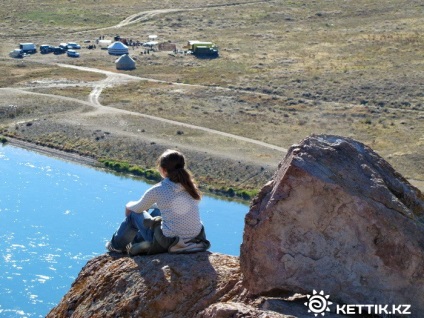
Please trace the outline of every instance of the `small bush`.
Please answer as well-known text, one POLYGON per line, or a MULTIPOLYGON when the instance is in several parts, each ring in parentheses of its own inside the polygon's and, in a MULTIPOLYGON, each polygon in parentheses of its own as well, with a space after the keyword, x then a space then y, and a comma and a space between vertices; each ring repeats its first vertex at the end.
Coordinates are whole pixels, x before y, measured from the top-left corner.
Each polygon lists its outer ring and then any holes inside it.
POLYGON ((130 164, 126 162, 117 161, 109 159, 99 159, 99 162, 103 163, 106 167, 114 171, 121 173, 128 173, 137 176, 143 177, 149 180, 155 181, 159 181, 161 178, 160 174, 156 171, 151 169, 144 169, 139 166, 130 164))
POLYGON ((208 188, 209 192, 228 197, 233 198, 240 198, 244 200, 249 200, 253 198, 258 192, 259 191, 255 190, 235 189, 231 187, 228 188, 224 187, 219 188, 221 189, 217 189, 210 187, 208 188))

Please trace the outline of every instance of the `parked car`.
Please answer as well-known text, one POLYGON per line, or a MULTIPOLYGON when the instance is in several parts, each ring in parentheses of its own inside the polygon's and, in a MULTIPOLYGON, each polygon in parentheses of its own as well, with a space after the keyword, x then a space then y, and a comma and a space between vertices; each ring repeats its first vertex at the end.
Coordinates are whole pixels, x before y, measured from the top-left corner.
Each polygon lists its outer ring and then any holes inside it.
POLYGON ((54 47, 53 49, 53 53, 56 55, 62 54, 66 52, 66 50, 61 47, 54 47))
POLYGON ((74 50, 71 50, 71 49, 67 51, 68 58, 69 57, 79 57, 80 55, 79 53, 74 50))
POLYGON ((24 53, 22 49, 15 49, 9 53, 9 56, 13 58, 22 58, 24 57, 24 53))
POLYGON ((46 44, 42 44, 44 45, 40 45, 40 53, 44 54, 48 54, 49 53, 54 52, 54 46, 48 45, 46 44))
POLYGON ((68 50, 68 46, 67 43, 61 43, 60 42, 59 47, 66 51, 68 50))
POLYGON ((67 45, 68 49, 81 49, 81 46, 78 44, 74 42, 68 42, 67 45))

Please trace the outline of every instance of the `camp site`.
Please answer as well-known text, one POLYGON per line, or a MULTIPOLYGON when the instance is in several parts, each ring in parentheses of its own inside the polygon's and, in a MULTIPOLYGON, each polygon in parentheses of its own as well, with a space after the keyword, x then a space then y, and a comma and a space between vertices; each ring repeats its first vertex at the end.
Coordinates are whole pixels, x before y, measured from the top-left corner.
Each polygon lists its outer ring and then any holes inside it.
MULTIPOLYGON (((148 55, 153 54, 157 57, 161 56, 166 57, 179 55, 184 57, 192 56, 196 58, 202 58, 213 59, 219 57, 219 53, 217 45, 213 42, 209 41, 191 40, 187 41, 185 45, 171 42, 172 41, 160 41, 159 35, 153 34, 148 35, 145 42, 115 34, 106 37, 103 35, 96 39, 92 40, 83 39, 79 42, 86 44, 82 46, 74 39, 68 42, 61 42, 56 46, 44 43, 39 45, 39 52, 45 55, 51 53, 54 55, 66 55, 69 57, 79 57, 87 54, 83 50, 97 51, 95 50, 106 51, 110 55, 119 57, 126 55, 125 59, 128 63, 128 58, 131 58, 130 67, 119 66, 122 62, 117 64, 117 70, 127 70, 134 69, 138 55, 148 55), (80 52, 73 52, 78 49, 80 52)), ((13 58, 21 58, 37 52, 37 45, 33 43, 19 43, 19 49, 15 49, 8 54, 13 58)))

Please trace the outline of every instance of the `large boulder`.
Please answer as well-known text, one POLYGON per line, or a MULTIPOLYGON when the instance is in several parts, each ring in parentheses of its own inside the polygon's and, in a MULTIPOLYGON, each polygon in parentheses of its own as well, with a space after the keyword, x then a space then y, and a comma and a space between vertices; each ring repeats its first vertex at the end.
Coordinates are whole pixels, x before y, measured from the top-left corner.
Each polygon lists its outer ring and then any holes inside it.
POLYGON ((237 295, 240 288, 240 274, 238 258, 230 256, 221 256, 205 252, 187 255, 160 254, 155 256, 140 256, 132 257, 116 254, 112 255, 106 254, 90 260, 80 273, 69 291, 58 305, 46 316, 51 318, 70 317, 134 317, 166 317, 172 314, 172 317, 191 317, 211 304, 218 301, 232 291, 237 295), (216 261, 221 265, 216 267, 216 261))
POLYGON ((421 192, 412 186, 383 159, 368 147, 352 139, 335 136, 322 135, 308 137, 298 145, 292 146, 281 163, 272 181, 267 184, 253 202, 245 220, 245 228, 240 260, 245 285, 251 293, 256 295, 292 291, 310 293, 314 290, 322 290, 332 301, 348 304, 412 304, 412 317, 419 317, 424 310, 424 198, 421 192))
POLYGON ((162 317, 177 318, 234 318, 238 317, 277 318, 283 318, 287 316, 278 312, 283 309, 289 312, 301 312, 306 313, 304 306, 295 301, 257 299, 247 298, 248 292, 242 285, 242 281, 238 257, 214 253, 204 252, 193 254, 163 254, 131 257, 114 253, 102 255, 94 258, 87 263, 81 271, 68 292, 62 299, 59 304, 48 313, 47 318, 63 318, 67 317, 78 318, 138 317, 143 318, 158 318, 162 317))

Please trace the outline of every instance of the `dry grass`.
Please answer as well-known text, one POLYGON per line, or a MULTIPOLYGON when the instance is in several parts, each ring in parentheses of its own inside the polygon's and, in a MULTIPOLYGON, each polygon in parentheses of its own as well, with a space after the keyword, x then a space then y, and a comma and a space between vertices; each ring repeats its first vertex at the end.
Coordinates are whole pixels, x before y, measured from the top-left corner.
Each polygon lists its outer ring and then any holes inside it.
MULTIPOLYGON (((65 41, 80 41, 104 35, 109 38, 118 33, 124 37, 145 41, 148 34, 158 34, 160 41, 175 42, 180 49, 190 39, 206 39, 216 42, 220 48, 220 57, 214 60, 200 59, 185 55, 170 56, 167 51, 144 55, 141 49, 129 51, 137 62, 138 68, 128 74, 176 83, 202 85, 198 87, 154 83, 142 81, 106 89, 101 96, 101 102, 105 105, 190 123, 252 138, 287 148, 312 133, 340 134, 354 138, 371 146, 408 178, 424 180, 424 97, 422 91, 424 84, 422 49, 424 42, 422 16, 424 9, 420 1, 387 0, 376 2, 365 1, 261 1, 253 3, 214 1, 206 5, 200 1, 126 1, 125 5, 115 1, 102 1, 102 11, 96 1, 64 1, 48 2, 32 1, 34 5, 24 5, 14 0, 4 5, 12 7, 0 13, 2 32, 8 46, 1 48, 3 56, 18 43, 24 41, 55 44, 65 41), (182 9, 177 12, 146 15, 144 20, 118 29, 96 29, 115 25, 132 14, 158 9, 182 9)), ((93 67, 114 71, 114 57, 99 49, 91 51, 82 49, 80 59, 70 59, 65 56, 35 55, 25 60, 26 67, 19 66, 20 61, 5 59, 0 64, 0 70, 4 75, 0 81, 0 86, 28 87, 31 82, 66 79, 79 87, 38 87, 37 91, 86 100, 91 89, 84 84, 103 79, 102 75, 55 67, 56 62, 93 67)), ((156 128, 138 122, 133 126, 119 126, 123 135, 143 126, 156 145, 174 143, 191 150, 197 145, 203 152, 205 136, 183 129, 184 134, 176 136, 176 127, 156 128)), ((262 149, 254 148, 257 154, 240 152, 239 157, 260 164, 262 149)), ((218 149, 222 145, 221 157, 233 145, 218 138, 211 144, 218 149)), ((92 118, 91 132, 103 127, 92 118)), ((276 154, 268 154, 269 160, 278 160, 276 154)), ((253 182, 248 186, 261 186, 253 182)), ((85 126, 88 135, 91 127, 85 126)))
POLYGON ((0 78, 0 87, 24 87, 40 85, 44 85, 62 83, 71 83, 76 84, 86 82, 97 81, 105 78, 105 76, 101 74, 89 72, 84 72, 66 68, 59 68, 53 65, 40 64, 35 61, 26 59, 5 59, 0 61, 0 72, 2 75, 0 78))

